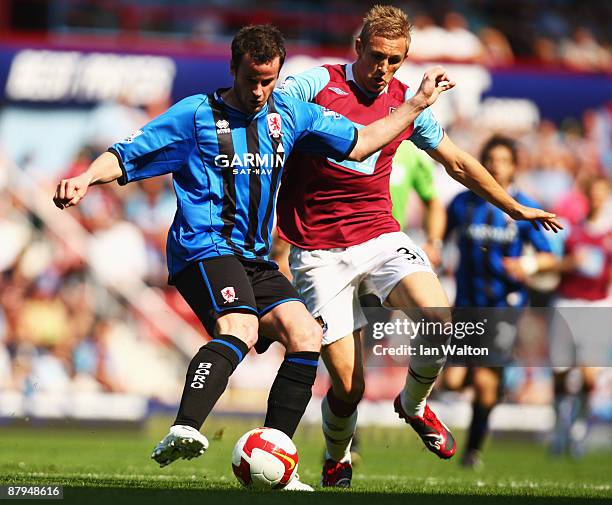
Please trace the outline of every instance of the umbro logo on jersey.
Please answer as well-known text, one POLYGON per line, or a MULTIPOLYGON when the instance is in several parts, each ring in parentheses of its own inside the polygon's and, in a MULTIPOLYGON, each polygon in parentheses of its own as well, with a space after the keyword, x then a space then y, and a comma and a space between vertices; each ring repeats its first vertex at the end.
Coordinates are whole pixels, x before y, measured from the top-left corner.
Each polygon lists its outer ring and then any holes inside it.
POLYGON ((231 133, 231 129, 228 127, 230 126, 228 121, 224 119, 222 119, 216 122, 217 131, 217 134, 224 134, 231 133))
POLYGON ((350 94, 349 93, 339 88, 335 87, 330 87, 329 90, 337 94, 342 96, 346 96, 350 94))

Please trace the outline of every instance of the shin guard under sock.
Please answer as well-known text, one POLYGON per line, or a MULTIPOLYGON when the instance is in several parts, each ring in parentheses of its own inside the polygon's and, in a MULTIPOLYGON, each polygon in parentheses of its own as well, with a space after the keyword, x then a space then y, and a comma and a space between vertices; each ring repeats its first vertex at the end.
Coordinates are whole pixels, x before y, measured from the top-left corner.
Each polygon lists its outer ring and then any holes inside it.
POLYGON ((249 350, 247 345, 241 340, 231 335, 219 335, 201 348, 191 361, 187 371, 185 384, 178 413, 174 425, 187 425, 199 430, 219 398, 225 390, 230 376, 249 350))

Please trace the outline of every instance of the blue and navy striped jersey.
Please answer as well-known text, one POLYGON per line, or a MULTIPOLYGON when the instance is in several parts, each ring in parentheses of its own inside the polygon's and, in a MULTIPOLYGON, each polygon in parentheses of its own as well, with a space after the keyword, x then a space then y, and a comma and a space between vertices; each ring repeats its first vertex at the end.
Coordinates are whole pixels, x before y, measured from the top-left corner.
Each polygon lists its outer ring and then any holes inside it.
MULTIPOLYGON (((527 294, 524 285, 506 274, 502 261, 503 257, 517 257, 522 255, 524 246, 529 243, 539 252, 551 252, 550 246, 543 232, 535 230, 529 221, 515 221, 501 210, 470 191, 465 191, 456 196, 447 209, 448 219, 447 236, 455 229, 458 234, 458 241, 460 256, 459 266, 455 274, 457 289, 455 307, 493 307, 524 306, 527 302, 527 294)), ((519 191, 511 195, 521 204, 532 207, 539 207, 536 203, 519 191)))
POLYGON ((118 182, 122 184, 172 172, 177 201, 177 211, 168 236, 167 251, 170 280, 190 262, 215 256, 234 255, 250 260, 271 262, 269 256, 277 190, 286 159, 294 146, 342 160, 350 153, 357 139, 357 131, 350 121, 317 105, 306 103, 279 92, 273 92, 265 106, 256 114, 246 115, 225 103, 218 92, 210 95, 194 95, 181 101, 123 141, 108 148, 119 158, 123 173, 118 182))

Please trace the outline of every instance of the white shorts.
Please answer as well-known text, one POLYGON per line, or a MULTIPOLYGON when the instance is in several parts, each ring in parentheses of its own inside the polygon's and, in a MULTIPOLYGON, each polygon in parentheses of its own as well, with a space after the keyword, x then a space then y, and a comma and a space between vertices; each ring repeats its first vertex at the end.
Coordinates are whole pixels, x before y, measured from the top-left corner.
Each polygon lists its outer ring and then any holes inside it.
POLYGON ((363 243, 345 248, 338 248, 322 250, 306 250, 292 246, 289 258, 289 262, 294 284, 314 317, 321 317, 326 327, 323 338, 323 345, 328 345, 367 325, 367 320, 359 301, 359 296, 366 293, 374 293, 383 304, 397 283, 406 276, 416 272, 433 272, 426 254, 402 231, 384 234, 363 243))

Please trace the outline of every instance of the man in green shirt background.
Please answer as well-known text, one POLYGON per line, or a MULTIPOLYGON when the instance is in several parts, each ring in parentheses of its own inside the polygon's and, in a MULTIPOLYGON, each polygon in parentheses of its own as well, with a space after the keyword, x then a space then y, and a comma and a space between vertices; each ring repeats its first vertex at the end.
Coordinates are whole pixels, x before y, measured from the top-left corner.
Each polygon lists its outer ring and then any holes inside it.
POLYGON ((440 265, 441 257, 442 240, 446 224, 446 210, 437 195, 434 180, 434 165, 431 159, 409 141, 403 141, 393 158, 393 166, 390 181, 390 192, 393 204, 392 214, 400 225, 401 229, 405 230, 408 223, 408 202, 411 191, 415 191, 424 206, 423 227, 426 233, 427 241, 422 247, 434 267, 440 265))

